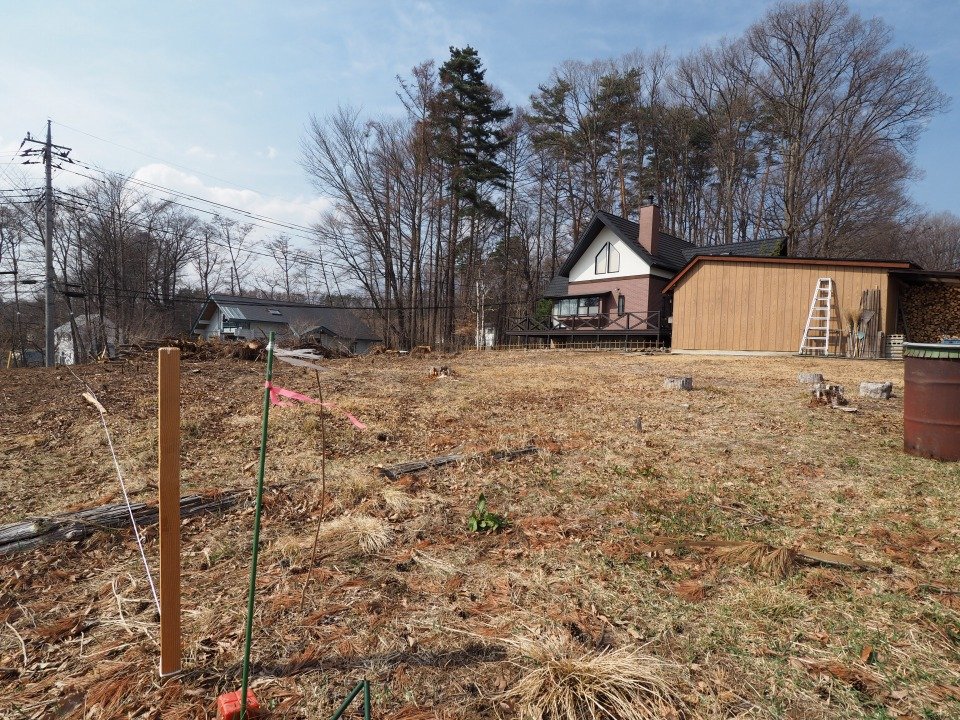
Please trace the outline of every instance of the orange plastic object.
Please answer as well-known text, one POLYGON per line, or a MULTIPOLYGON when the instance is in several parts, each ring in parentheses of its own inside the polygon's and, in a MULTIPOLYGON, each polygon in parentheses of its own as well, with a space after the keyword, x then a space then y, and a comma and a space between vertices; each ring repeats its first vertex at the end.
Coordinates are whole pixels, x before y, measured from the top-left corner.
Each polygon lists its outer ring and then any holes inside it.
MULTIPOLYGON (((241 694, 239 690, 219 695, 217 702, 217 716, 218 720, 239 720, 241 707, 241 694)), ((247 695, 247 699, 246 716, 248 720, 259 717, 260 705, 252 690, 248 688, 247 695)))

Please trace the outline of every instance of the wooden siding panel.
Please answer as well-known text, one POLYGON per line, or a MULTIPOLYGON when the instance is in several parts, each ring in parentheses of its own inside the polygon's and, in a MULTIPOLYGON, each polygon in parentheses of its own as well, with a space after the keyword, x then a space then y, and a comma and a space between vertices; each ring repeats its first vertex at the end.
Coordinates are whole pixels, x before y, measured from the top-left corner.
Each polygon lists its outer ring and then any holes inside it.
POLYGON ((674 290, 674 317, 673 342, 676 349, 701 349, 797 352, 818 277, 832 277, 836 288, 836 308, 841 320, 845 310, 859 308, 862 291, 880 287, 881 293, 881 330, 888 333, 896 320, 895 290, 886 268, 738 262, 718 262, 702 261, 674 290))

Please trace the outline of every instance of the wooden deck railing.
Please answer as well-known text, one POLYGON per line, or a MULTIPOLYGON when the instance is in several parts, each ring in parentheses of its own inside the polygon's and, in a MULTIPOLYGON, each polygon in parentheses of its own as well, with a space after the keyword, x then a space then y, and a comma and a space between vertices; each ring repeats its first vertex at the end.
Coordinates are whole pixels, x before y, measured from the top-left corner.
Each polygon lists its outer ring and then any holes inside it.
POLYGON ((508 334, 531 334, 593 333, 660 332, 661 313, 657 311, 643 313, 629 312, 620 314, 615 312, 590 315, 554 316, 544 319, 528 316, 509 320, 507 328, 508 334))

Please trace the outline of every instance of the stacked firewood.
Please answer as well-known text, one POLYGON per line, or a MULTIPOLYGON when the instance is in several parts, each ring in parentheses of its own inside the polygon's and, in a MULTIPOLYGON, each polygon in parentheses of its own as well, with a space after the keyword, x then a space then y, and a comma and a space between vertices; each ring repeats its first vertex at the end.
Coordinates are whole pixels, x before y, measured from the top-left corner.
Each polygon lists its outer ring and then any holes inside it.
POLYGON ((906 328, 906 334, 908 342, 929 343, 939 343, 943 338, 960 336, 960 286, 935 283, 925 283, 920 285, 904 287, 901 297, 901 302, 906 328))

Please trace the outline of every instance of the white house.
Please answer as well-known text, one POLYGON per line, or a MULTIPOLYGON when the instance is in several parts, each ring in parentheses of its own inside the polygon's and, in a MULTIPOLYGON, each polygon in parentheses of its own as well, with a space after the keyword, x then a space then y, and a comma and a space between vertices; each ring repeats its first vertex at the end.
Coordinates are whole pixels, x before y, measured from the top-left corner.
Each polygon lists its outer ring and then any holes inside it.
POLYGON ((115 323, 107 317, 102 319, 97 315, 82 315, 74 319, 78 335, 74 339, 71 323, 67 322, 54 329, 54 352, 56 364, 65 365, 81 363, 101 355, 106 350, 109 357, 116 357, 117 331, 115 323))

